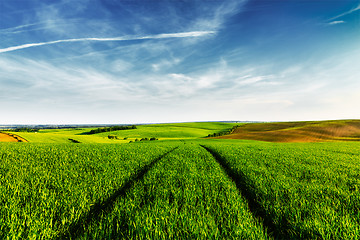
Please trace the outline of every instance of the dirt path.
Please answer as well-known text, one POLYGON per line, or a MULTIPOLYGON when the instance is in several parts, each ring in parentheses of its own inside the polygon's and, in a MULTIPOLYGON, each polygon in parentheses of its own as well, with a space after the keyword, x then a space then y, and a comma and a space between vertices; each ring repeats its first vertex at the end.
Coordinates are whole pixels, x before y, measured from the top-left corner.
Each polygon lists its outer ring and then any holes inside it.
POLYGON ((9 133, 4 133, 0 132, 0 142, 27 142, 26 140, 16 135, 9 133))

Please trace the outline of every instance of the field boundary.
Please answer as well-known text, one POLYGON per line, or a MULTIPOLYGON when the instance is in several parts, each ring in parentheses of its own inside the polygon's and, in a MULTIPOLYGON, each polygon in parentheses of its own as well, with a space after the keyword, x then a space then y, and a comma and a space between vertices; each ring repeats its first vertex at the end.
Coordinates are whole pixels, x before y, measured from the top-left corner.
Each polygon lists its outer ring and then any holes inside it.
POLYGON ((233 134, 233 133, 236 129, 240 127, 240 125, 235 125, 231 128, 222 130, 222 131, 211 134, 210 134, 204 138, 217 137, 224 136, 233 134))
POLYGON ((256 198, 249 188, 246 183, 245 177, 237 173, 229 166, 224 158, 218 153, 210 148, 203 145, 199 145, 211 154, 225 172, 230 179, 235 183, 237 188, 240 193, 248 203, 249 209, 255 218, 259 220, 259 222, 263 224, 265 230, 267 231, 268 235, 273 237, 276 239, 291 239, 285 232, 280 232, 276 226, 272 219, 255 199, 256 198))
POLYGON ((28 140, 24 139, 26 138, 21 137, 18 135, 11 133, 3 131, 0 131, 0 133, 7 135, 10 137, 11 137, 17 140, 17 142, 28 142, 28 140))
POLYGON ((156 159, 139 170, 126 181, 121 187, 117 189, 106 199, 101 201, 101 200, 96 203, 91 207, 89 211, 83 214, 76 222, 72 223, 66 231, 58 235, 55 239, 76 239, 84 233, 84 227, 95 221, 100 219, 101 215, 109 213, 113 208, 115 202, 120 198, 125 196, 127 191, 132 188, 135 183, 142 180, 147 172, 158 162, 163 158, 175 150, 180 147, 176 147, 163 154, 156 158, 156 159))

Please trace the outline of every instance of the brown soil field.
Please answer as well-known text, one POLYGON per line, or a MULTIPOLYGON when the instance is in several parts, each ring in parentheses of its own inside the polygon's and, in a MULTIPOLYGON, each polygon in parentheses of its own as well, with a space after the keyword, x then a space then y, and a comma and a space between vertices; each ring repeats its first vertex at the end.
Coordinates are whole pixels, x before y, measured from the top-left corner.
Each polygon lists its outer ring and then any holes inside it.
POLYGON ((266 123, 251 123, 242 125, 235 130, 232 134, 223 136, 216 138, 225 139, 239 139, 256 140, 272 142, 309 142, 332 141, 360 141, 360 120, 335 120, 333 121, 322 121, 300 122, 288 122, 266 123))
POLYGON ((22 142, 26 142, 26 140, 18 136, 13 135, 15 136, 8 135, 10 134, 2 133, 0 131, 0 142, 20 142, 21 139, 22 142))

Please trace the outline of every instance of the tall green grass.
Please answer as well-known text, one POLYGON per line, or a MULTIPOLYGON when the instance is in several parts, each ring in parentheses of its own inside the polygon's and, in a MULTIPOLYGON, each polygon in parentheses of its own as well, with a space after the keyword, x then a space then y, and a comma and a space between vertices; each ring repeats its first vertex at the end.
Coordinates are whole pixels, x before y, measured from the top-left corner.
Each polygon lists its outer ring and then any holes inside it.
POLYGON ((140 239, 264 239, 272 238, 285 239, 358 239, 360 235, 360 142, 312 143, 271 143, 252 141, 199 139, 195 140, 138 142, 129 144, 81 144, 63 143, 59 144, 11 143, 0 143, 0 239, 117 239, 121 238, 140 239))
POLYGON ((133 174, 164 153, 175 147, 176 144, 159 144, 155 145, 145 144, 124 145, 76 144, 8 144, 0 144, 0 239, 50 239, 67 230, 71 224, 79 219, 82 215, 90 210, 92 205, 105 200, 115 191, 127 182, 133 174))
POLYGON ((186 144, 163 158, 147 174, 130 189, 123 198, 118 199, 114 205, 114 209, 109 213, 103 214, 100 220, 94 222, 89 226, 82 226, 83 234, 77 237, 84 239, 111 239, 115 238, 132 239, 267 239, 267 235, 262 226, 253 216, 249 210, 246 202, 239 193, 235 185, 227 176, 211 155, 198 145, 186 144))
POLYGON ((291 239, 302 239, 306 238, 315 239, 358 239, 360 235, 360 192, 360 143, 354 143, 268 144, 264 143, 250 144, 236 144, 229 142, 205 143, 209 148, 218 153, 224 161, 237 175, 238 179, 243 179, 245 187, 249 190, 251 196, 259 205, 258 211, 263 212, 264 218, 275 225, 275 234, 291 239))

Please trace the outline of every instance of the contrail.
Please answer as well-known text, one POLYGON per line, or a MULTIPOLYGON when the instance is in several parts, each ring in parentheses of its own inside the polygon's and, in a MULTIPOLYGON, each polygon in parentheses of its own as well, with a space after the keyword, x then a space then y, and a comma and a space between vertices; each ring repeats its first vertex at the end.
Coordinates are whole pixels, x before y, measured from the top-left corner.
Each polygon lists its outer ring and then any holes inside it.
POLYGON ((329 19, 329 21, 331 21, 339 18, 350 14, 356 11, 359 11, 360 9, 360 3, 358 6, 348 11, 338 15, 329 19))
POLYGON ((14 51, 27 48, 53 44, 69 42, 73 42, 94 41, 126 41, 133 40, 154 39, 177 38, 198 37, 216 33, 214 32, 216 31, 195 31, 191 32, 172 33, 152 35, 142 36, 131 36, 125 37, 103 38, 88 38, 66 39, 46 42, 34 43, 25 44, 6 48, 0 49, 0 53, 2 53, 14 51))
POLYGON ((345 21, 333 21, 328 23, 329 25, 333 25, 345 23, 345 21))

